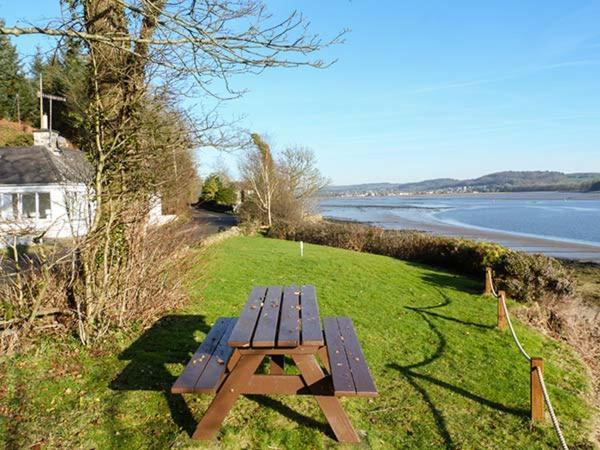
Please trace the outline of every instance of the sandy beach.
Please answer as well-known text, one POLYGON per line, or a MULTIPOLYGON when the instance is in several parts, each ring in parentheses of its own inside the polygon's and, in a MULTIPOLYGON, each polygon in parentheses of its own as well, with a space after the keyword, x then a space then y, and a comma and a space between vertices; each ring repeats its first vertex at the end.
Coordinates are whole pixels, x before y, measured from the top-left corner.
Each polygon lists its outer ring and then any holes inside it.
POLYGON ((398 221, 399 228, 416 230, 428 232, 438 235, 456 237, 500 243, 500 244, 513 249, 530 253, 541 253, 559 258, 585 261, 600 262, 600 246, 538 237, 524 236, 512 233, 492 230, 486 230, 458 225, 412 220, 404 218, 398 221))

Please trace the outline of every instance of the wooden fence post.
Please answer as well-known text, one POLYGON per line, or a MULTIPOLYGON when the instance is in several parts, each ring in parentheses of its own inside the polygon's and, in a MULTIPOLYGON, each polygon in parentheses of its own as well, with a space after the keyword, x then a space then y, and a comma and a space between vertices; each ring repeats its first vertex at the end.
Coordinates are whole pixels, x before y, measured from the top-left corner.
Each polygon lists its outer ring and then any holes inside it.
POLYGON ((532 358, 530 368, 530 386, 531 408, 531 421, 542 421, 544 418, 544 404, 543 393, 538 372, 536 368, 538 367, 543 374, 543 358, 532 358))
POLYGON ((505 291, 499 291, 499 295, 497 301, 497 327, 501 330, 506 330, 506 316, 504 306, 506 298, 505 291))
POLYGON ((493 295, 492 294, 492 268, 490 267, 486 267, 485 284, 484 295, 489 296, 493 295))

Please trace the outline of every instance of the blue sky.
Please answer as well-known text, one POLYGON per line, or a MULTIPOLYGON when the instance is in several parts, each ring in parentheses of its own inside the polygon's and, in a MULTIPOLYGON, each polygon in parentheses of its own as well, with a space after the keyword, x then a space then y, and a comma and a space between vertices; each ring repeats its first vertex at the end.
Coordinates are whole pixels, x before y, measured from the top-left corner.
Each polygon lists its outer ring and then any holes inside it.
MULTIPOLYGON (((227 103, 223 109, 224 117, 245 116, 241 123, 250 130, 268 134, 277 149, 290 145, 308 146, 316 152, 322 171, 336 184, 385 181, 401 182, 440 177, 468 178, 502 170, 600 171, 600 1, 421 1, 268 1, 277 16, 298 7, 312 22, 312 29, 327 37, 346 27, 351 29, 345 44, 326 50, 321 56, 339 61, 327 70, 301 69, 274 70, 258 76, 237 77, 234 86, 251 90, 243 98, 227 103)), ((0 14, 10 25, 18 19, 37 20, 58 15, 58 1, 0 0, 0 14)), ((207 174, 219 161, 235 170, 235 155, 200 151, 201 171, 207 174)), ((34 51, 36 39, 15 40, 23 54, 34 51)))

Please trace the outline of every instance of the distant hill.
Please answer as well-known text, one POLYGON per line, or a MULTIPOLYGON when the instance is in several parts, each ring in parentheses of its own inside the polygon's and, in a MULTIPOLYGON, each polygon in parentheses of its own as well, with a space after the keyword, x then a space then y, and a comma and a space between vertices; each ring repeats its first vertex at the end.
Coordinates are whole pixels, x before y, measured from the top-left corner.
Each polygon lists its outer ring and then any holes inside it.
POLYGON ((507 192, 530 191, 582 191, 600 190, 600 173, 576 173, 566 174, 561 172, 547 171, 506 171, 486 175, 473 179, 462 180, 447 178, 427 180, 419 182, 399 184, 389 183, 375 183, 341 186, 330 186, 324 190, 324 194, 329 195, 389 195, 407 193, 448 193, 471 192, 507 192))

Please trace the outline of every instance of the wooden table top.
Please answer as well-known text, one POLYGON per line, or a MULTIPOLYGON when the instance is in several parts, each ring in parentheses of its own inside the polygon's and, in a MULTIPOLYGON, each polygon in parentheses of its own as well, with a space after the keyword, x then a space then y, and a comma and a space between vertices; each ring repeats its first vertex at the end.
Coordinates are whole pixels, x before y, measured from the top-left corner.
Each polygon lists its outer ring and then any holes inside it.
POLYGON ((301 346, 324 346, 324 341, 319 314, 315 286, 307 285, 301 287, 293 286, 286 287, 280 286, 270 286, 254 287, 230 336, 228 344, 233 347, 248 348, 291 348, 301 346))

